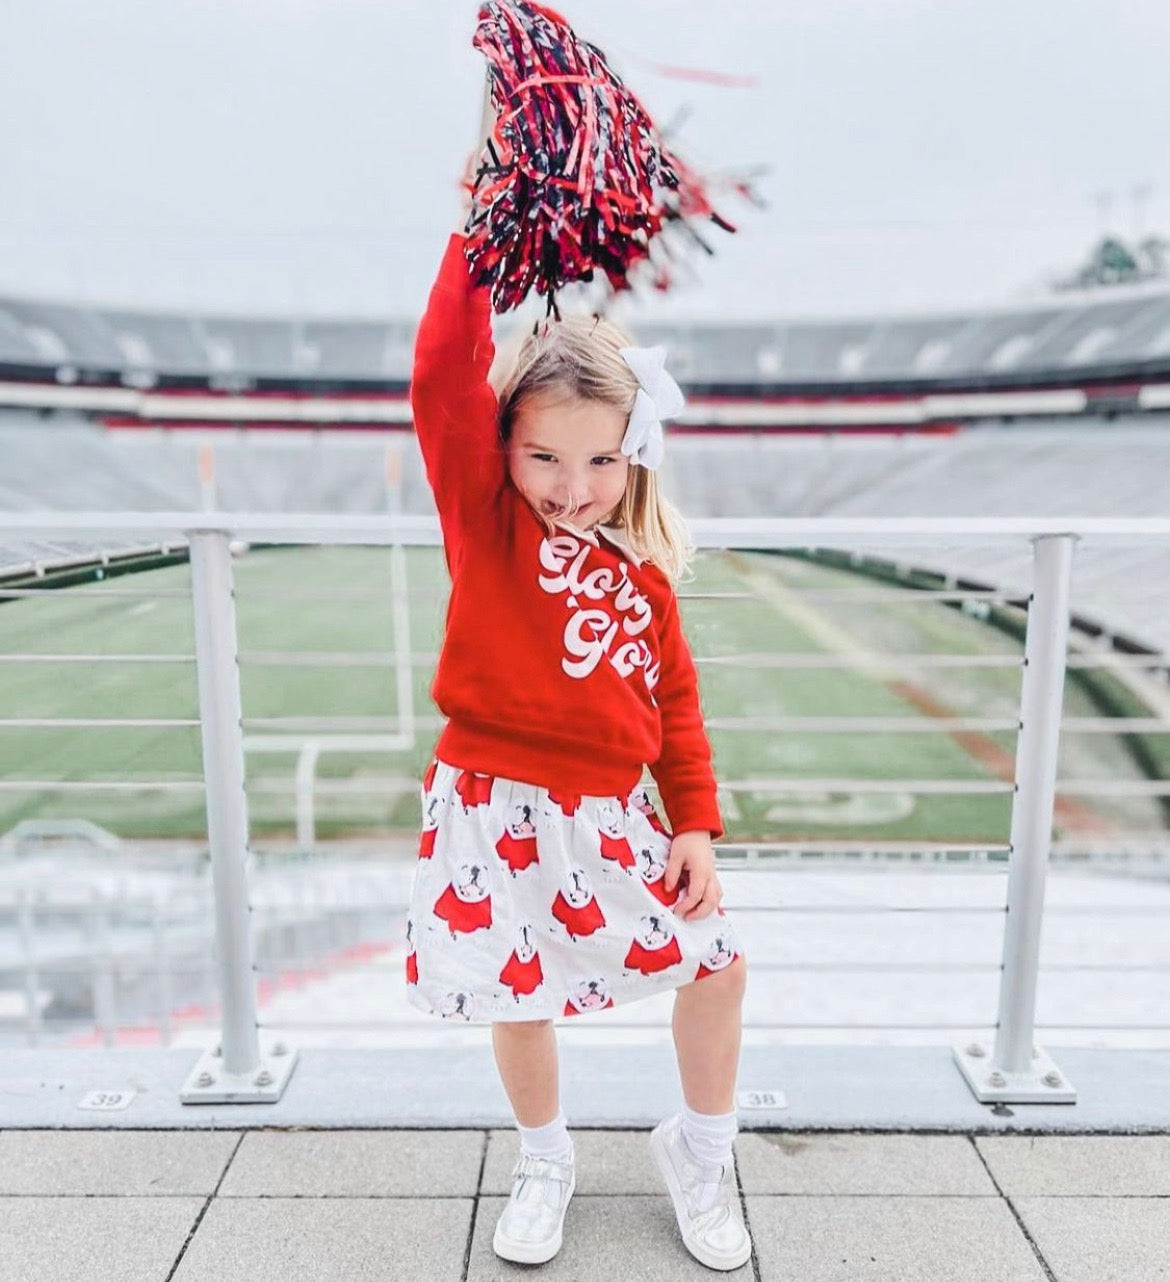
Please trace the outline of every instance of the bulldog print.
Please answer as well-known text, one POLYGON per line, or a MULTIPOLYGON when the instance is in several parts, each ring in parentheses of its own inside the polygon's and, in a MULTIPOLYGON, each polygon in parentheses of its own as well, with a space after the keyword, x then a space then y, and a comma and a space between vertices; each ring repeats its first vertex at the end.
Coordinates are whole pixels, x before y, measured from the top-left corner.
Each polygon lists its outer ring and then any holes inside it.
POLYGON ((732 964, 738 954, 727 938, 720 936, 715 939, 699 966, 696 975, 696 979, 700 979, 716 973, 732 964))
POLYGON ((670 912, 647 914, 640 918, 638 932, 625 958, 625 968, 647 975, 663 971, 682 961, 681 950, 675 934, 670 912))
POLYGON ((615 1005, 609 993, 607 981, 603 978, 580 981, 570 992, 563 1012, 564 1016, 572 1016, 597 1010, 611 1008, 615 1005))
POLYGON ((517 944, 499 975, 499 981, 511 988, 514 999, 519 1002, 522 996, 529 996, 543 983, 544 977, 535 941, 535 934, 531 925, 524 925, 521 930, 517 944))
POLYGON ((509 809, 505 823, 505 832, 496 845, 496 852, 506 864, 514 877, 520 872, 539 862, 536 838, 536 829, 532 807, 523 803, 515 803, 509 809))
POLYGON ((470 994, 458 992, 448 992, 440 1001, 438 1008, 439 1015, 445 1019, 461 1020, 469 1022, 473 1018, 474 1008, 474 997, 470 994))
POLYGON ((635 852, 635 863, 644 885, 665 908, 673 907, 678 901, 683 891, 681 879, 677 882, 673 891, 666 891, 665 876, 667 857, 667 852, 658 847, 642 846, 635 852))
POLYGON ((636 862, 629 841, 624 837, 625 823, 625 812, 618 802, 607 800, 599 804, 599 828, 600 850, 603 859, 615 862, 623 869, 632 869, 636 862))
POLYGON ((657 814, 644 787, 639 787, 630 794, 630 802, 633 807, 646 817, 651 826, 662 835, 669 838, 671 834, 657 814))
POLYGON ((433 910, 436 916, 446 921, 453 939, 459 934, 469 934, 482 928, 490 928, 492 921, 491 901, 486 866, 476 863, 464 863, 460 867, 455 881, 449 885, 436 902, 433 910))
POLYGON ((591 882, 583 869, 578 868, 571 871, 569 885, 557 894, 552 906, 552 916, 563 925, 571 938, 577 938, 590 935, 606 925, 605 917, 594 896, 591 882))

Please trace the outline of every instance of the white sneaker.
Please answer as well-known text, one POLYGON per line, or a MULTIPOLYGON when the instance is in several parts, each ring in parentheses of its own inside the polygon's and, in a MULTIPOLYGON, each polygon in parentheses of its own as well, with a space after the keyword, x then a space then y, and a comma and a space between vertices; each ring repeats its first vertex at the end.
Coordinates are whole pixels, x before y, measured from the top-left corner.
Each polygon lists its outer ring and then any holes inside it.
POLYGON ((573 1156, 567 1163, 558 1163, 522 1154, 512 1172, 514 1181, 509 1201, 498 1221, 493 1238, 493 1249, 499 1257, 513 1262, 537 1264, 551 1260, 561 1248, 564 1216, 575 1188, 575 1166, 573 1156))
POLYGON ((709 1268, 726 1271, 740 1267, 749 1260, 752 1248, 751 1240, 743 1220, 732 1163, 705 1167, 696 1159, 687 1145, 681 1129, 681 1114, 662 1121, 650 1135, 651 1151, 667 1183, 684 1243, 691 1254, 709 1268))

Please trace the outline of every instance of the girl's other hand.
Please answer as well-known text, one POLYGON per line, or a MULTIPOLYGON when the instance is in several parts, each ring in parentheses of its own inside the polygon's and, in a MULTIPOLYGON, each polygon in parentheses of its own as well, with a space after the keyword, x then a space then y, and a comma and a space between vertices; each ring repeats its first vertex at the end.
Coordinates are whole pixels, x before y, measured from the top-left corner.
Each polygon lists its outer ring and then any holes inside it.
POLYGON ((673 912, 687 921, 700 920, 714 912, 722 900, 724 892, 715 870, 715 859, 710 833, 705 831, 690 831, 674 835, 664 877, 665 888, 669 894, 681 882, 686 890, 674 906, 673 912))

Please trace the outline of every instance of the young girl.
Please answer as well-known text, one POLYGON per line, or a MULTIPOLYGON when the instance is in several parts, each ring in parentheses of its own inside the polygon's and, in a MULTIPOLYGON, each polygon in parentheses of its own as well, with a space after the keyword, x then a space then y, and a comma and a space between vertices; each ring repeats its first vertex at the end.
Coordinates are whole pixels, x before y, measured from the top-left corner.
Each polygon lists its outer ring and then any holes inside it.
POLYGON ((416 429, 441 521, 452 587, 433 697, 448 720, 423 784, 423 835, 408 920, 407 992, 414 1006, 449 1019, 491 1023, 496 1062, 519 1128, 521 1153, 510 1198, 495 1231, 494 1250, 507 1260, 540 1264, 558 1253, 566 1209, 575 1187, 574 1152, 558 1098, 558 1063, 553 1021, 674 989, 673 1033, 686 1108, 651 1132, 651 1151, 667 1182, 685 1245, 706 1266, 727 1271, 745 1264, 752 1251, 736 1193, 732 1151, 745 967, 714 867, 712 840, 723 832, 693 661, 681 629, 674 583, 688 552, 681 523, 660 497, 654 471, 662 457, 661 414, 677 412, 683 402, 658 349, 634 349, 616 328, 600 319, 575 317, 538 326, 493 389, 488 378, 494 355, 487 290, 472 284, 461 234, 451 237, 418 334, 411 395, 416 429), (660 790, 670 828, 659 817, 639 782, 647 764, 660 790))

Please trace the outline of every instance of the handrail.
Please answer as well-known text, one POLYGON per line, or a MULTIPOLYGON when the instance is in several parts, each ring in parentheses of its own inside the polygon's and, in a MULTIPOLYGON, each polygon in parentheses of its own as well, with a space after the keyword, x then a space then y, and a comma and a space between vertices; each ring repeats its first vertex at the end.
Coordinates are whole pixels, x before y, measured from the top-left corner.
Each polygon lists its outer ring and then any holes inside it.
MULTIPOLYGON (((1041 537, 1070 536, 1081 542, 1142 545, 1170 540, 1170 518, 1154 517, 875 517, 699 518, 687 521, 691 537, 699 547, 757 549, 835 548, 852 551, 860 544, 893 545, 915 543, 939 544, 940 539, 978 546, 1015 545, 1041 537)), ((438 545, 439 527, 436 517, 416 515, 337 515, 313 513, 145 512, 84 512, 28 511, 0 513, 0 541, 7 535, 99 538, 112 534, 148 534, 183 540, 193 533, 216 533, 271 543, 438 545)))
MULTIPOLYGON (((1038 948, 1057 779, 1056 762, 1069 618, 1068 596, 1073 548, 1077 544, 1136 545, 1170 542, 1170 519, 1162 518, 840 518, 702 519, 689 524, 696 546, 748 550, 926 546, 933 550, 949 544, 1021 547, 1032 543, 1034 576, 1028 603, 1025 660, 1021 670, 1022 712, 1019 718, 943 718, 946 728, 1018 728, 1015 783, 1002 779, 848 780, 854 791, 1014 795, 997 1040, 993 1050, 955 1050, 959 1065, 978 1098, 998 1101, 1068 1100, 1074 1093, 1049 1059, 1033 1049, 1038 948)), ((119 513, 23 513, 0 513, 0 544, 7 536, 88 539, 148 535, 165 542, 187 541, 191 546, 198 682, 224 1024, 221 1055, 204 1056, 182 1094, 184 1099, 237 1101, 274 1098, 286 1080, 295 1056, 262 1053, 255 1012, 253 967, 249 950, 246 872, 249 857, 238 652, 233 603, 231 541, 295 544, 433 546, 440 541, 434 517, 199 512, 119 513)), ((847 781, 828 779, 726 780, 726 791, 787 792, 812 788, 830 791, 847 781)), ((1062 781, 1064 792, 1109 795, 1114 781, 1062 781)), ((832 729, 897 728, 888 718, 838 718, 832 729)), ((1139 789, 1150 796, 1170 793, 1170 783, 1150 779, 1139 789)), ((157 781, 131 787, 200 787, 193 781, 157 781)), ((765 725, 809 728, 804 718, 775 718, 765 725)), ((247 790, 256 793, 279 790, 263 779, 247 790)), ((91 785, 75 781, 57 787, 119 786, 113 780, 91 785)), ((351 791, 346 781, 329 781, 329 791, 351 791)), ((27 786, 29 781, 5 780, 0 789, 27 786)), ((1075 729, 1089 730, 1096 719, 1083 719, 1075 729)), ((971 595, 945 587, 947 598, 971 595)))

